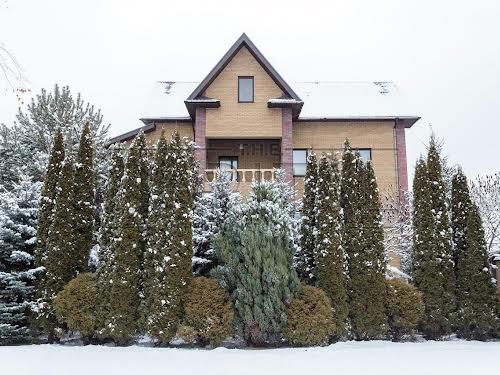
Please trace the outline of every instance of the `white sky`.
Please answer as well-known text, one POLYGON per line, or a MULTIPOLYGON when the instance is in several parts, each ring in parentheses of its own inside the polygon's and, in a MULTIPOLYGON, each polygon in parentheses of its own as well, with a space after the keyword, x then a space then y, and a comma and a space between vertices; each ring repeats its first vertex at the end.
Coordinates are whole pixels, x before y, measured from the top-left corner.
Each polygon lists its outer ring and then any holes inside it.
MULTIPOLYGON (((271 1, 249 0, 156 1, 98 0, 0 0, 0 41, 13 52, 26 71, 33 94, 43 87, 51 89, 56 82, 82 93, 83 98, 101 108, 106 122, 110 122, 112 135, 141 126, 138 117, 155 80, 198 81, 204 77, 242 32, 246 33, 287 81, 328 81, 345 80, 395 81, 410 101, 411 108, 423 117, 407 134, 409 171, 411 175, 416 158, 424 151, 431 125, 437 135, 445 140, 445 152, 452 163, 461 163, 469 177, 499 171, 500 122, 500 2, 483 0, 466 1, 388 0, 271 1)), ((0 93, 0 122, 12 124, 19 105, 14 96, 4 88, 0 93)))

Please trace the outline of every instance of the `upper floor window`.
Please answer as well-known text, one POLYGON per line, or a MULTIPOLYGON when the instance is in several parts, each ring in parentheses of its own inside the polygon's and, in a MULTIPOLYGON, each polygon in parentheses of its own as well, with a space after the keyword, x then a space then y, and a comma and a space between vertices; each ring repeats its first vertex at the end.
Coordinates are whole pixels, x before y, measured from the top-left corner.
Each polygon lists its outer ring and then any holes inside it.
POLYGON ((294 149, 293 152, 293 175, 296 176, 305 176, 307 164, 307 150, 303 149, 294 149))
POLYGON ((238 79, 238 101, 241 103, 250 103, 254 102, 254 77, 248 76, 239 76, 238 79))
POLYGON ((365 163, 369 161, 371 161, 371 148, 362 148, 354 150, 359 153, 361 158, 365 163))

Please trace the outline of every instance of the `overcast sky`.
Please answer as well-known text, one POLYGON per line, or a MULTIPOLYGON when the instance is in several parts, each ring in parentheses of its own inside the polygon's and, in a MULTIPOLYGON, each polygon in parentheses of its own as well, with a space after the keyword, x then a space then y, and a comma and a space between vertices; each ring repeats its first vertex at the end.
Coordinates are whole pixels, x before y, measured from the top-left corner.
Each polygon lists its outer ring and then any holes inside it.
MULTIPOLYGON (((499 0, 409 1, 365 0, 324 1, 190 0, 163 1, 59 0, 0 0, 0 40, 17 58, 24 68, 33 94, 43 87, 51 89, 55 83, 66 85, 102 110, 105 121, 111 123, 111 135, 143 125, 138 119, 154 81, 200 81, 244 31, 287 81, 395 81, 408 99, 410 109, 423 117, 407 134, 409 168, 412 174, 416 158, 424 151, 431 127, 445 143, 444 151, 451 163, 460 163, 469 176, 499 171, 500 125, 500 6, 499 0)), ((4 88, 0 93, 0 122, 12 124, 19 105, 14 96, 4 88)))

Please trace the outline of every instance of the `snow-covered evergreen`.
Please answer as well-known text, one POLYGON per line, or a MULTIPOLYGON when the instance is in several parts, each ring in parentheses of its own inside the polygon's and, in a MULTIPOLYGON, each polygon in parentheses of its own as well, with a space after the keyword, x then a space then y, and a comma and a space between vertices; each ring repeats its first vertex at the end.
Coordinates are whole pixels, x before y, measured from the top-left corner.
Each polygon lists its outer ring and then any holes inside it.
POLYGON ((9 191, 0 185, 0 345, 29 340, 28 325, 28 313, 34 298, 34 280, 38 270, 34 268, 34 254, 36 246, 36 225, 41 186, 41 182, 34 182, 27 174, 18 175, 18 182, 11 185, 9 191))

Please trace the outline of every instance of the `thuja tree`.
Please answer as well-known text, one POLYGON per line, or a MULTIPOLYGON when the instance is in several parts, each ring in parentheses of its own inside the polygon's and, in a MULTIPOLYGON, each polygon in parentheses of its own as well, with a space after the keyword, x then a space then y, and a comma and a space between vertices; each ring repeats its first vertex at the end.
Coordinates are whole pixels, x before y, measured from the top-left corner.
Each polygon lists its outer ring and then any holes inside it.
POLYGON ((23 174, 18 177, 19 182, 13 183, 9 192, 0 185, 0 345, 23 342, 30 340, 29 329, 29 310, 34 299, 34 280, 38 270, 34 268, 34 252, 36 245, 36 224, 41 182, 34 182, 27 174, 23 174))
POLYGON ((433 213, 431 179, 430 181, 427 164, 421 157, 416 163, 413 187, 413 242, 412 273, 415 284, 422 293, 425 307, 424 315, 419 328, 427 338, 436 339, 450 332, 451 328, 451 322, 449 318, 449 310, 446 306, 443 297, 446 293, 445 288, 444 276, 439 270, 441 259, 435 239, 435 223, 433 213))
POLYGON ((88 267, 88 262, 93 240, 94 200, 94 180, 93 157, 93 140, 90 131, 90 126, 87 122, 81 134, 75 169, 74 190, 74 247, 75 259, 78 263, 78 268, 79 272, 85 272, 88 267))
POLYGON ((457 331, 460 336, 468 339, 481 340, 486 340, 499 332, 499 326, 500 322, 496 289, 489 272, 485 236, 479 212, 477 206, 473 205, 469 211, 466 230, 466 248, 459 254, 457 272, 457 331))
POLYGON ((317 189, 318 169, 316 154, 312 151, 308 156, 304 181, 304 192, 302 208, 302 221, 300 229, 300 251, 297 256, 296 263, 297 270, 301 280, 310 283, 314 283, 314 255, 316 228, 316 211, 317 207, 316 202, 317 189))
POLYGON ((317 192, 317 208, 316 223, 317 229, 316 244, 314 252, 315 276, 317 286, 323 289, 332 302, 333 316, 336 328, 336 336, 344 338, 347 334, 347 325, 348 307, 346 287, 347 276, 344 253, 341 242, 341 226, 342 220, 339 201, 340 179, 337 160, 328 155, 323 154, 319 161, 317 192))
POLYGON ((298 279, 292 265, 293 258, 289 216, 274 185, 268 182, 261 182, 253 185, 253 193, 248 201, 234 206, 230 210, 220 233, 216 236, 215 243, 216 253, 222 263, 217 270, 217 274, 223 284, 232 295, 234 302, 236 329, 250 344, 257 345, 276 344, 280 342, 282 328, 286 323, 286 307, 293 297, 298 287, 298 279))
MULTIPOLYGON (((433 136, 430 141, 427 158, 428 177, 430 181, 433 222, 433 241, 436 247, 436 255, 438 263, 436 271, 442 275, 443 289, 443 294, 441 298, 444 317, 451 323, 450 328, 453 323, 453 312, 455 308, 455 280, 453 254, 447 202, 447 191, 445 183, 443 179, 443 171, 439 149, 436 141, 433 136)), ((443 331, 443 335, 449 332, 449 327, 443 331)))
POLYGON ((107 182, 104 199, 104 204, 99 239, 100 238, 97 271, 97 290, 98 294, 97 305, 97 324, 100 336, 106 336, 110 334, 106 323, 109 323, 110 313, 110 295, 112 276, 112 272, 114 265, 114 259, 112 249, 112 245, 113 241, 117 240, 117 230, 119 226, 120 213, 119 195, 124 168, 124 161, 122 151, 119 146, 112 146, 107 182))
POLYGON ((47 334, 50 342, 56 338, 58 325, 55 318, 53 310, 53 301, 57 293, 63 289, 64 285, 72 279, 78 271, 78 263, 74 251, 73 229, 74 225, 73 207, 74 199, 73 187, 74 179, 74 168, 71 156, 68 156, 64 161, 58 179, 56 190, 57 191, 54 211, 48 234, 45 253, 43 258, 41 264, 45 269, 45 273, 38 288, 41 298, 40 310, 38 314, 38 320, 41 324, 43 332, 47 334))
POLYGON ((134 140, 129 149, 120 194, 119 206, 120 216, 116 236, 113 241, 111 249, 114 259, 110 283, 111 287, 110 294, 110 314, 108 326, 111 336, 115 342, 121 345, 126 344, 137 331, 140 304, 141 280, 143 257, 146 245, 145 234, 146 227, 145 222, 148 212, 149 193, 148 188, 148 176, 149 166, 145 136, 141 132, 134 140))
POLYGON ((456 272, 460 254, 466 249, 467 223, 472 203, 471 201, 469 189, 466 177, 460 168, 459 168, 452 178, 451 183, 451 224, 453 240, 453 256, 456 272))

